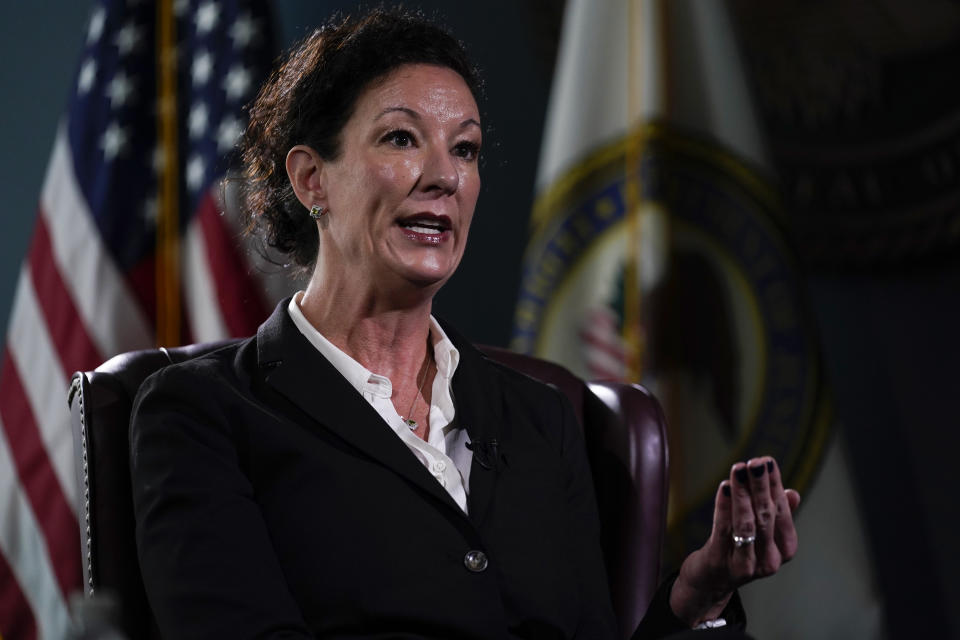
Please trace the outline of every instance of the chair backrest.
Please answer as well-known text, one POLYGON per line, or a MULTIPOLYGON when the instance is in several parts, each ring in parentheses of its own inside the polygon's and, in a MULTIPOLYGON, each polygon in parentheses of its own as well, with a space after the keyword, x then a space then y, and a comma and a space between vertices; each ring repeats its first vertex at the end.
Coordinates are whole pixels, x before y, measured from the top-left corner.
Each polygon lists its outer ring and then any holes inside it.
MULTIPOLYGON (((593 473, 601 519, 602 541, 615 612, 624 637, 629 635, 641 619, 657 585, 666 514, 668 458, 664 416, 655 398, 640 386, 611 382, 585 383, 560 365, 496 348, 482 347, 487 356, 558 387, 570 400, 581 421, 593 473)), ((79 484, 85 498, 78 507, 85 591, 89 595, 108 593, 120 600, 122 630, 132 639, 160 637, 145 594, 137 558, 129 465, 128 425, 133 400, 143 380, 161 367, 219 349, 232 340, 167 349, 152 349, 118 355, 91 372, 74 373, 69 395, 79 484)))

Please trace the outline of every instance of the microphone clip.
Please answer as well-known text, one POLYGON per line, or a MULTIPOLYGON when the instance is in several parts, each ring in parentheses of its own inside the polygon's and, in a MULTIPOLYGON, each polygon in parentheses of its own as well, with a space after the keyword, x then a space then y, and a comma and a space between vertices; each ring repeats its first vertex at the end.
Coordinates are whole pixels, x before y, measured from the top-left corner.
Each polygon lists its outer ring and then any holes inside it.
POLYGON ((496 438, 471 442, 466 442, 466 447, 473 452, 474 458, 481 467, 488 470, 494 469, 498 469, 500 460, 499 444, 496 438))

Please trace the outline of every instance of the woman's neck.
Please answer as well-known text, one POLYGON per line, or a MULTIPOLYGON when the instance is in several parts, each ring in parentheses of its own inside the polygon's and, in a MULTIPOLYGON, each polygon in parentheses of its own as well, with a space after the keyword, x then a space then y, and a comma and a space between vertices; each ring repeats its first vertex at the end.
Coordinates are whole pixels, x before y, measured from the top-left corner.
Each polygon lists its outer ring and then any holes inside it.
POLYGON ((318 283, 313 279, 298 302, 307 320, 329 341, 371 371, 390 378, 396 384, 403 385, 407 378, 415 378, 425 359, 430 326, 431 298, 426 296, 404 301, 403 305, 394 300, 384 300, 382 296, 355 288, 334 288, 318 283))

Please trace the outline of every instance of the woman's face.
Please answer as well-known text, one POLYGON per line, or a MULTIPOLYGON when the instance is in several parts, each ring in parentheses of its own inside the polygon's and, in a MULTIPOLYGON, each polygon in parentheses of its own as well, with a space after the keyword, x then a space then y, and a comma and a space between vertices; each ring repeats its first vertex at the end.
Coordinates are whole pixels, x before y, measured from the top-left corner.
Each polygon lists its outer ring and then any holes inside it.
POLYGON ((462 258, 480 187, 478 159, 482 135, 477 105, 471 92, 460 75, 447 67, 418 64, 399 67, 362 93, 351 116, 341 133, 339 158, 324 162, 323 181, 329 214, 322 236, 320 255, 326 276, 332 270, 349 279, 369 277, 374 285, 394 288, 407 283, 436 290, 452 275, 462 258))

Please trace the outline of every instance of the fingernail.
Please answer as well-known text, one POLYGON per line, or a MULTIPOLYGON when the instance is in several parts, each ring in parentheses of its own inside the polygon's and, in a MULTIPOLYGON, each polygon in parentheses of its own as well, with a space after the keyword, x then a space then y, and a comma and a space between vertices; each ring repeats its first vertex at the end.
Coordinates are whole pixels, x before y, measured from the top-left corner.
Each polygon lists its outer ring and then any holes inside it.
POLYGON ((774 466, 772 459, 771 461, 767 461, 766 466, 768 472, 772 473, 774 466))
POLYGON ((753 476, 759 478, 765 473, 766 469, 765 465, 762 463, 756 466, 750 467, 750 471, 753 476))
POLYGON ((727 497, 731 497, 731 490, 729 485, 727 484, 723 484, 721 488, 722 494, 727 497))
POLYGON ((740 468, 734 471, 734 475, 738 482, 742 484, 747 484, 748 480, 748 475, 746 466, 740 468))

